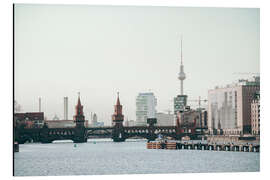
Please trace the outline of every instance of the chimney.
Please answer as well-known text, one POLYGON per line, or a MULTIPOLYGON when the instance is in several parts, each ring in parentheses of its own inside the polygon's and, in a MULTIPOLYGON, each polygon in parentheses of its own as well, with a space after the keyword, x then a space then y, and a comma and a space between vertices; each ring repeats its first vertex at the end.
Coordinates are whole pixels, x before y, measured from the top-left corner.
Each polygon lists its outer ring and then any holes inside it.
POLYGON ((41 98, 39 96, 39 112, 41 112, 41 98))
POLYGON ((64 97, 64 120, 68 120, 68 97, 64 97))

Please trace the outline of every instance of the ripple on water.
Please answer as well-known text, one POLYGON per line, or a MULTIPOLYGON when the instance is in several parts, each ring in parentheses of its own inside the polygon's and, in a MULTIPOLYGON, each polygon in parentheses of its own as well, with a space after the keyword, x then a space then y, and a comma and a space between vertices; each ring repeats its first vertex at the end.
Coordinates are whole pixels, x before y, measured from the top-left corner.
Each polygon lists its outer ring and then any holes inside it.
POLYGON ((118 143, 110 141, 91 140, 86 143, 78 144, 76 148, 72 142, 61 142, 49 144, 24 144, 20 145, 20 153, 15 153, 14 160, 14 170, 15 176, 35 176, 58 175, 91 175, 114 174, 138 174, 161 173, 183 173, 187 172, 191 173, 212 172, 247 172, 260 170, 260 153, 230 152, 222 152, 191 150, 156 150, 146 149, 146 141, 133 141, 118 143))

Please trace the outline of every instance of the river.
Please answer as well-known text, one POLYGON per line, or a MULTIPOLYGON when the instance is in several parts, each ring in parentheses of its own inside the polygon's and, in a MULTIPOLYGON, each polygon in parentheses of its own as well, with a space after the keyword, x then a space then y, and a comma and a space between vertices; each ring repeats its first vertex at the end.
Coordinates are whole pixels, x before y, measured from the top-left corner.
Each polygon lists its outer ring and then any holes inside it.
POLYGON ((27 144, 20 144, 20 152, 14 154, 14 176, 34 176, 77 175, 95 175, 128 174, 144 174, 167 173, 194 173, 217 172, 255 172, 260 170, 260 153, 248 152, 225 152, 193 150, 168 150, 146 149, 146 141, 142 140, 129 140, 125 142, 116 143, 108 139, 92 139, 85 143, 75 144, 69 141, 61 141, 48 144, 31 143, 27 144))

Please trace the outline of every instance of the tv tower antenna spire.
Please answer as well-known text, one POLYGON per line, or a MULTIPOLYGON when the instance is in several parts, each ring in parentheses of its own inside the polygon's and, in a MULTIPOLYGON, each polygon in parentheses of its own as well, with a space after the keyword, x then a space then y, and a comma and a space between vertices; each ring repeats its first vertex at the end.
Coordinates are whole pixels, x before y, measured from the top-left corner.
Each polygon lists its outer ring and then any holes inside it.
POLYGON ((183 60, 182 49, 182 34, 181 36, 181 66, 183 64, 183 60))

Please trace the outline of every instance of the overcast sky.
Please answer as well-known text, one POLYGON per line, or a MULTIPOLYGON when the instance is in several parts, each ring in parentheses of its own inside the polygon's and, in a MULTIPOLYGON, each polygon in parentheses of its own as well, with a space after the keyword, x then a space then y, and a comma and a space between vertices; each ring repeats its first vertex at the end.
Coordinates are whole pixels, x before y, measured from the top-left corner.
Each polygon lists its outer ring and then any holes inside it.
MULTIPOLYGON (((120 91, 120 100, 123 107, 123 114, 130 120, 135 120, 136 98, 139 92, 153 92, 157 98, 157 111, 163 111, 168 109, 173 110, 173 99, 180 91, 180 83, 177 78, 180 62, 180 43, 181 33, 183 37, 183 55, 184 69, 187 78, 184 82, 184 93, 188 95, 188 99, 207 98, 208 90, 213 88, 217 85, 225 85, 235 81, 240 78, 245 78, 253 75, 246 75, 236 74, 246 72, 259 73, 259 9, 219 8, 191 8, 169 7, 102 6, 78 5, 37 5, 15 4, 15 98, 22 107, 23 112, 38 111, 38 98, 42 97, 42 109, 48 119, 52 119, 56 113, 61 120, 64 112, 63 97, 68 95, 69 101, 69 119, 74 115, 78 94, 80 93, 86 119, 90 119, 90 112, 97 112, 98 120, 110 125, 113 106, 116 102, 117 92, 120 91)), ((196 104, 190 102, 194 107, 196 104)))

